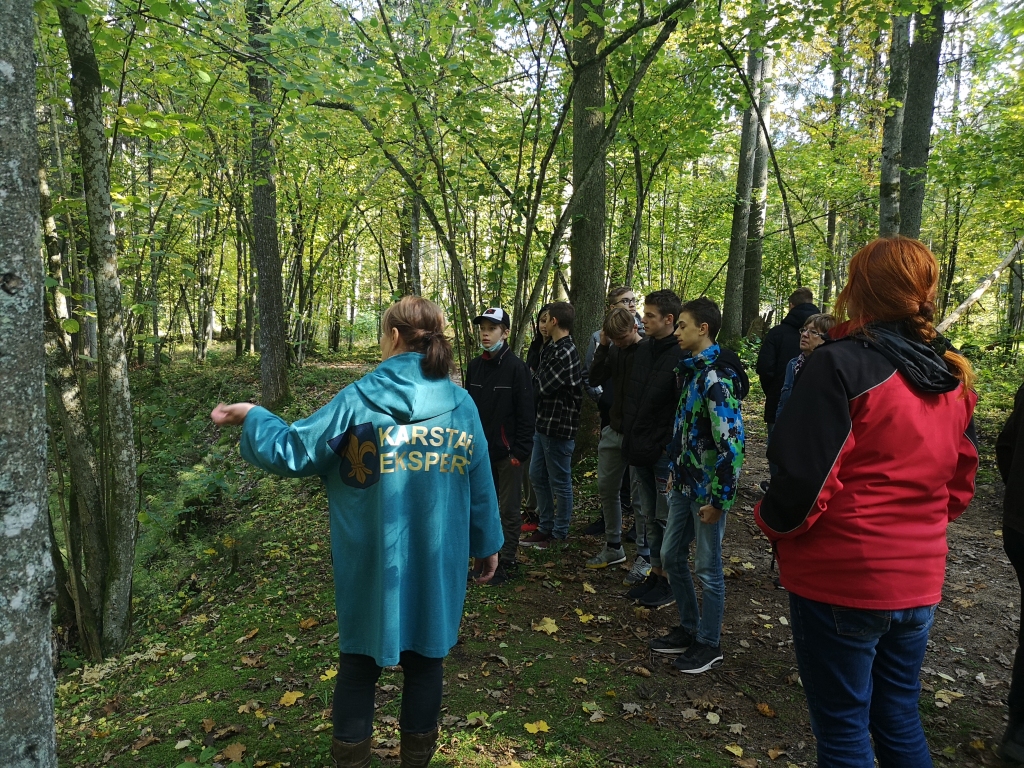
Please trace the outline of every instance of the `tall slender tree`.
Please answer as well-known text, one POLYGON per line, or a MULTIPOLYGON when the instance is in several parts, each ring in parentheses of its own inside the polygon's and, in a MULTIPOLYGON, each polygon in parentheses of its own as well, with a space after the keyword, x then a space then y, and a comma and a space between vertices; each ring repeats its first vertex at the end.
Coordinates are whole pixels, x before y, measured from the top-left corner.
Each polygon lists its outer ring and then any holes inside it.
POLYGON ((889 56, 889 76, 885 117, 883 124, 883 137, 880 172, 879 199, 879 235, 884 236, 900 233, 900 174, 902 133, 909 72, 910 38, 910 15, 893 15, 892 20, 889 56))
POLYGON ((767 205, 769 150, 768 152, 768 136, 765 129, 770 130, 771 108, 771 90, 767 83, 771 76, 772 54, 766 50, 762 65, 762 79, 758 105, 763 126, 758 126, 748 221, 748 228, 743 289, 742 332, 748 335, 760 312, 760 298, 763 244, 767 205))
POLYGON ((40 228, 36 110, 36 70, 33 52, 34 15, 31 1, 11 0, 0 4, 0 60, 3 64, 0 80, 0 206, 0 337, 3 347, 0 368, 0 391, 4 404, 0 416, 0 579, 0 764, 13 768, 55 768, 57 764, 53 705, 55 684, 50 654, 50 609, 55 596, 53 568, 50 555, 46 462, 46 416, 42 322, 44 275, 39 254, 40 228))

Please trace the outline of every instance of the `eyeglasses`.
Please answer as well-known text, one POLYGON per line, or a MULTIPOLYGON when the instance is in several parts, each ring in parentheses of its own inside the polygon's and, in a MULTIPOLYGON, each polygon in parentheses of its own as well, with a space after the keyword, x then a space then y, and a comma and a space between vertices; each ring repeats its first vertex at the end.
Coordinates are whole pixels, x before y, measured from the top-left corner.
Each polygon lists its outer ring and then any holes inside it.
POLYGON ((816 337, 823 340, 828 336, 811 328, 802 328, 799 333, 802 335, 807 335, 816 337))
POLYGON ((637 301, 635 297, 624 297, 613 303, 613 305, 618 305, 631 306, 635 307, 637 305, 637 301))

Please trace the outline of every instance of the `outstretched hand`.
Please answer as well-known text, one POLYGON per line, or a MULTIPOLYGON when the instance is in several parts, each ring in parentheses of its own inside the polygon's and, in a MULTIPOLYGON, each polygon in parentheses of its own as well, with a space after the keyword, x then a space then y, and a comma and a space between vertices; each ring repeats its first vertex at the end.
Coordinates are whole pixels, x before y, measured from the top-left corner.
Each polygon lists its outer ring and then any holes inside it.
POLYGON ((475 577, 474 581, 479 584, 485 583, 491 580, 496 571, 498 563, 498 553, 485 558, 475 558, 474 568, 480 571, 479 576, 475 577))
POLYGON ((249 411, 255 406, 251 403, 237 403, 231 404, 219 403, 212 411, 210 416, 213 422, 219 426, 228 426, 241 425, 244 421, 249 411))

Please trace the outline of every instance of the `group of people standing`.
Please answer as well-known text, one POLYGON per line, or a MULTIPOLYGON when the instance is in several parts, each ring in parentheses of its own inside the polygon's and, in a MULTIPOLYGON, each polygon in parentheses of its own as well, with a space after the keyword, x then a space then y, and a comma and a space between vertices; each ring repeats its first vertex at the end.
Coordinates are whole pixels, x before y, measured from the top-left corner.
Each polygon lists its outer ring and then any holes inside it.
MULTIPOLYGON (((637 551, 626 595, 648 606, 678 605, 679 625, 650 643, 651 652, 675 655, 674 668, 695 675, 720 665, 725 593, 721 549, 728 513, 735 503, 745 444, 741 404, 749 385, 737 355, 716 343, 722 316, 715 302, 703 297, 684 302, 669 289, 646 294, 640 315, 634 292, 622 287, 609 294, 607 315, 582 363, 573 339, 575 312, 565 301, 548 304, 537 319, 539 341, 521 362, 506 343, 511 320, 501 307, 477 316, 483 353, 469 364, 464 390, 450 380, 452 353, 440 308, 420 297, 406 297, 387 310, 382 321, 382 364, 310 417, 290 425, 252 404, 219 405, 212 415, 217 424, 243 424, 242 455, 277 475, 322 477, 327 482, 341 654, 335 694, 333 756, 336 766, 369 766, 374 686, 382 667, 401 663, 405 676, 400 724, 402 766, 426 766, 436 747, 442 661, 456 641, 466 589, 465 565, 472 555, 471 582, 501 584, 515 576, 518 546, 548 549, 569 536, 573 500, 571 464, 585 392, 604 405, 597 471, 606 543, 585 565, 595 569, 623 563, 622 490, 629 489, 635 511, 637 551), (525 466, 536 498, 537 527, 523 537, 520 504, 525 466), (702 587, 699 602, 688 559, 695 542, 694 572, 702 587)), ((789 593, 795 650, 822 766, 931 766, 917 707, 918 676, 945 573, 946 527, 970 502, 978 459, 973 430, 973 375, 969 363, 938 336, 932 324, 939 269, 933 255, 919 241, 893 237, 872 241, 850 261, 848 282, 837 301, 838 325, 798 290, 784 323, 766 335, 757 367, 767 396, 772 476, 754 513, 778 560, 781 584, 789 593)))

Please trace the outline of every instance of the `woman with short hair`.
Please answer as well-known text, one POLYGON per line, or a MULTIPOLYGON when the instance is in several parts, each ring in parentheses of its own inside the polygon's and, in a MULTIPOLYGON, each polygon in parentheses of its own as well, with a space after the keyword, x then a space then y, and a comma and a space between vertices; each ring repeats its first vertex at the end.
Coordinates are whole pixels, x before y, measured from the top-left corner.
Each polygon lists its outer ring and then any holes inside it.
POLYGON ((873 768, 875 757, 882 768, 919 768, 932 765, 918 710, 919 675, 945 575, 947 525, 965 510, 973 496, 978 457, 972 416, 976 401, 970 364, 937 334, 933 324, 939 268, 933 255, 921 242, 898 236, 877 239, 860 250, 850 262, 848 283, 837 300, 836 314, 850 318, 831 333, 838 340, 819 347, 807 362, 772 435, 768 456, 780 469, 755 512, 757 522, 776 548, 782 585, 789 591, 794 645, 814 731, 820 768, 873 768))
POLYGON ((457 640, 466 590, 466 564, 470 556, 480 559, 478 583, 493 577, 503 539, 486 440, 475 405, 466 391, 449 380, 453 357, 440 307, 421 297, 407 296, 384 312, 381 338, 382 364, 346 388, 315 414, 290 425, 266 409, 247 403, 219 404, 210 415, 218 425, 242 424, 241 453, 247 461, 271 473, 288 477, 322 476, 328 495, 340 655, 333 707, 332 757, 337 768, 366 768, 370 763, 375 686, 383 667, 401 664, 404 675, 401 715, 401 765, 410 768, 428 765, 436 747, 442 695, 442 661, 457 640))

